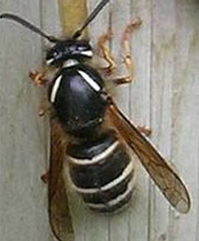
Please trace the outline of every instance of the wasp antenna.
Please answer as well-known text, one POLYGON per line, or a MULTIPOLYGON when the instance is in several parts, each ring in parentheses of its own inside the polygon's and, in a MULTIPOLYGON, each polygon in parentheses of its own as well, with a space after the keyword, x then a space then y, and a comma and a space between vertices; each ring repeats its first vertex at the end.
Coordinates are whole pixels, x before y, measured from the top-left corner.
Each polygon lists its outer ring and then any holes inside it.
POLYGON ((83 31, 92 21, 98 14, 103 8, 110 0, 101 0, 101 2, 99 2, 99 3, 87 18, 82 26, 79 30, 77 30, 73 36, 73 39, 76 39, 81 36, 81 35, 83 31))
POLYGON ((53 43, 60 41, 53 36, 48 35, 40 29, 39 28, 35 26, 31 23, 24 19, 16 15, 9 13, 4 13, 0 15, 0 19, 9 19, 14 21, 29 29, 34 32, 40 35, 46 39, 51 42, 55 42, 53 43))

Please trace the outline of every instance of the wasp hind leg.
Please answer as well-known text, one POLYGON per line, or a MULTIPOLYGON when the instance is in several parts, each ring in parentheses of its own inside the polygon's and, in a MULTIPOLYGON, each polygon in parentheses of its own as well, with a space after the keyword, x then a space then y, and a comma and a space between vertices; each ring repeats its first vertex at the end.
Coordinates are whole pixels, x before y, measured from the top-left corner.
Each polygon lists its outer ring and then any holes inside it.
POLYGON ((151 129, 144 126, 137 126, 138 131, 140 132, 144 135, 148 137, 151 136, 152 131, 151 130, 151 129))
POLYGON ((132 82, 134 79, 134 66, 131 55, 130 38, 131 33, 140 26, 142 22, 140 18, 136 18, 129 24, 127 26, 124 31, 122 35, 122 40, 123 58, 123 62, 127 70, 127 74, 126 76, 117 78, 113 80, 115 84, 120 85, 120 84, 124 84, 132 82))

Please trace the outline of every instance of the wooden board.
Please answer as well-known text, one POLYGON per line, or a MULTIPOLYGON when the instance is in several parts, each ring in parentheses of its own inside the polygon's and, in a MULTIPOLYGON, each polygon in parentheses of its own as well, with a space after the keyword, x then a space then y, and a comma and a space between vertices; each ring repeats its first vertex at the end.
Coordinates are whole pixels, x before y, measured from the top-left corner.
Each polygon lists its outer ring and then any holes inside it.
MULTIPOLYGON (((190 213, 186 215, 179 215, 170 207, 160 193, 151 182, 142 167, 139 168, 137 191, 128 209, 118 215, 110 216, 95 214, 88 210, 74 192, 70 190, 70 199, 76 234, 76 241, 175 241, 197 241, 199 236, 198 195, 199 171, 198 162, 199 154, 199 83, 198 79, 199 73, 199 2, 195 0, 170 0, 166 2, 162 0, 151 1, 143 0, 112 0, 110 4, 89 27, 89 35, 94 46, 100 34, 111 28, 113 32, 113 38, 110 45, 118 64, 118 74, 122 75, 124 71, 121 61, 121 34, 126 25, 132 18, 139 16, 143 21, 142 27, 133 34, 131 44, 136 73, 136 81, 129 85, 119 87, 116 92, 117 101, 126 114, 137 124, 152 128, 152 140, 168 160, 172 160, 173 164, 186 182, 192 196, 192 207, 190 213)), ((9 22, 0 22, 0 138, 0 236, 2 240, 10 241, 16 239, 21 241, 26 240, 53 240, 48 226, 46 189, 45 185, 40 182, 39 177, 45 170, 47 165, 47 148, 48 141, 45 121, 40 119, 36 114, 42 92, 30 84, 27 77, 28 70, 36 68, 41 64, 41 43, 39 37, 9 22)), ((0 1, 1 11, 14 12, 29 19, 33 22, 39 24, 51 33, 62 36, 56 1, 51 0, 47 3, 35 1, 33 6, 31 1, 0 1)), ((98 0, 88 0, 88 12, 94 7, 98 0)))
MULTIPOLYGON (((36 241, 41 240, 45 241, 49 240, 49 232, 48 217, 46 208, 47 204, 47 191, 46 186, 40 181, 40 175, 46 171, 47 167, 47 147, 46 143, 47 137, 47 131, 44 119, 40 119, 37 113, 40 101, 42 97, 42 91, 34 87, 29 80, 28 73, 30 69, 34 69, 41 65, 42 54, 41 53, 42 48, 40 37, 10 21, 0 21, 0 84, 0 125, 0 239, 8 241, 16 240, 23 241, 27 240, 36 241)), ((40 25, 40 2, 36 0, 34 3, 30 0, 24 2, 20 0, 12 1, 0 1, 1 12, 12 12, 24 17, 34 23, 40 25)))

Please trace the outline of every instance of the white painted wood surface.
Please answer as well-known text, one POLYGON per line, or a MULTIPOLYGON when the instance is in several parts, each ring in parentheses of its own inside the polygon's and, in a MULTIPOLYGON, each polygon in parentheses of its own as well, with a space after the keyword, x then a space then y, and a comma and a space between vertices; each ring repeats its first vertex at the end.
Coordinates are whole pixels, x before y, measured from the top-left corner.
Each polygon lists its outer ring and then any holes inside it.
MULTIPOLYGON (((171 160, 189 187, 192 199, 192 207, 190 213, 186 215, 179 215, 169 206, 160 193, 149 180, 148 176, 144 170, 140 168, 136 195, 133 199, 129 208, 123 212, 113 217, 95 214, 88 210, 74 192, 70 190, 71 209, 73 214, 76 234, 76 241, 126 241, 199 241, 199 235, 199 186, 199 168, 198 164, 199 154, 199 66, 199 2, 195 0, 112 0, 111 5, 107 7, 90 27, 90 36, 95 45, 98 36, 109 28, 113 31, 114 36, 110 45, 118 63, 118 73, 122 75, 124 71, 120 60, 120 42, 122 30, 132 17, 139 16, 143 21, 141 28, 132 35, 132 53, 136 70, 136 81, 130 85, 119 87, 116 93, 118 103, 124 111, 136 124, 149 126, 152 130, 152 140, 168 160, 171 160)), ((53 240, 48 225, 46 187, 40 180, 40 175, 47 169, 47 158, 48 130, 46 122, 37 116, 37 108, 42 97, 42 92, 31 85, 28 79, 28 70, 36 68, 41 64, 41 50, 42 46, 39 37, 20 27, 8 21, 0 21, 0 28, 0 240, 4 241, 19 240, 42 241, 53 240)), ((0 0, 0 12, 14 12, 29 19, 55 35, 60 32, 56 3, 54 0, 42 1, 0 0)), ((93 7, 98 0, 89 0, 89 10, 93 7)))

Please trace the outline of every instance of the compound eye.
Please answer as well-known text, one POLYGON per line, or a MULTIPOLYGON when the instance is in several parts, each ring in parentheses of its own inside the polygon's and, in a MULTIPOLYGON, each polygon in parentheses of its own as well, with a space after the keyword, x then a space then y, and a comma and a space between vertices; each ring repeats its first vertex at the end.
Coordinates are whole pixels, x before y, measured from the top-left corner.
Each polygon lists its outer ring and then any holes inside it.
POLYGON ((79 46, 76 48, 80 51, 84 51, 85 50, 85 46, 79 46))
POLYGON ((59 51, 55 50, 57 51, 54 51, 53 56, 54 60, 59 60, 63 57, 63 53, 59 51))
POLYGON ((78 47, 74 45, 73 45, 69 47, 70 52, 73 53, 77 51, 78 49, 78 47))

